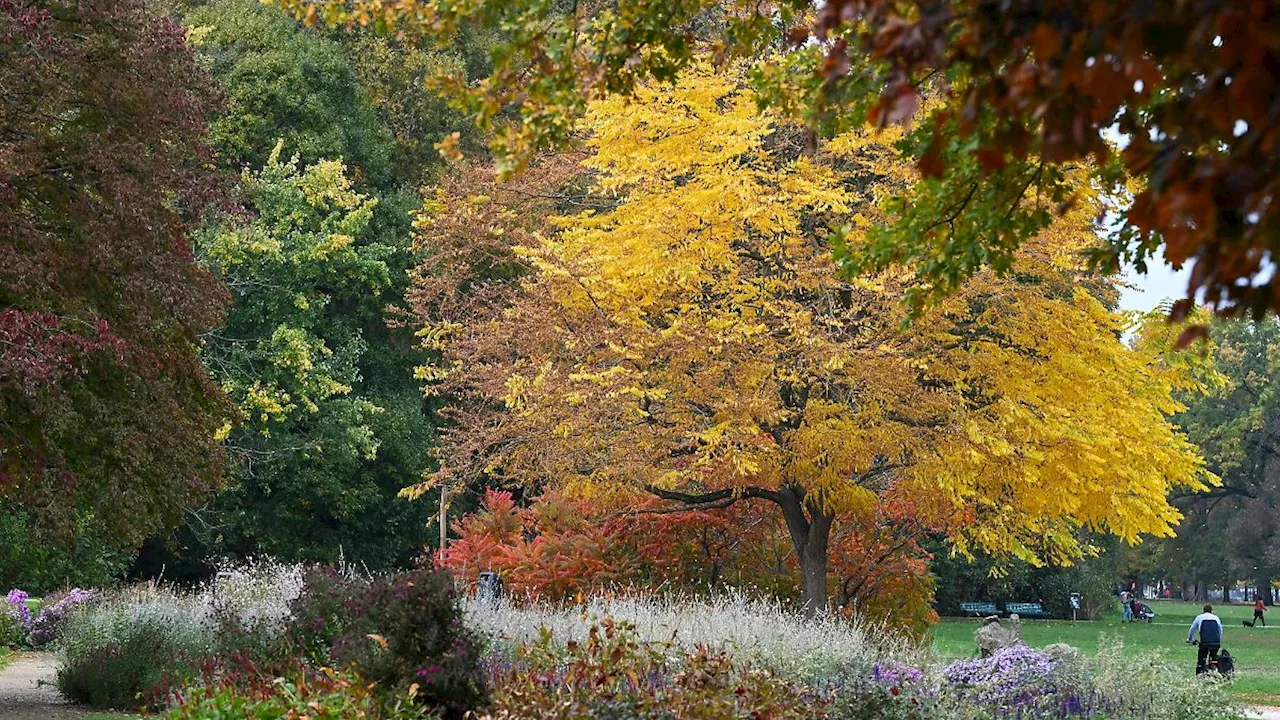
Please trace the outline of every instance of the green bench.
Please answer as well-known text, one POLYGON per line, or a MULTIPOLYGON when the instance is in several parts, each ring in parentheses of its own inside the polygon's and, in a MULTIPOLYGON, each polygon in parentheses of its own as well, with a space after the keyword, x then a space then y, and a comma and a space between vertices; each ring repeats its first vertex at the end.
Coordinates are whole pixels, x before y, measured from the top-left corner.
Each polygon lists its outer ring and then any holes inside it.
POLYGON ((1040 618, 1049 617, 1049 613, 1043 609, 1042 604, 1038 603, 1006 603, 1005 608, 1006 612, 1011 614, 1015 613, 1022 617, 1038 617, 1040 618))
POLYGON ((995 603, 985 602, 962 602, 958 604, 961 611, 967 615, 972 615, 980 617, 994 615, 998 614, 998 609, 995 603))

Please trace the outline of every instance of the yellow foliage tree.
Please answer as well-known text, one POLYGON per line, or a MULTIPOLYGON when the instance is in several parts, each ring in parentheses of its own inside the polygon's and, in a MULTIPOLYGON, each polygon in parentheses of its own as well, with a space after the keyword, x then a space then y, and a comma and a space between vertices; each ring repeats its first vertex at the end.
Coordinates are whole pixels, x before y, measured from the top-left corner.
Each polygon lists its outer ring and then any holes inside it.
POLYGON ((805 133, 759 111, 756 100, 733 76, 697 71, 674 86, 641 90, 635 99, 598 102, 586 118, 587 156, 549 158, 512 186, 491 184, 474 169, 434 200, 422 223, 422 243, 433 258, 421 271, 414 304, 440 361, 422 371, 430 390, 454 398, 454 421, 441 446, 441 473, 407 493, 420 493, 436 481, 486 474, 533 486, 624 500, 642 489, 680 509, 725 507, 744 501, 774 503, 785 521, 801 568, 802 603, 812 611, 828 601, 828 550, 833 525, 839 518, 873 511, 879 498, 892 491, 950 530, 955 547, 1042 562, 1069 562, 1090 550, 1078 540, 1083 527, 1136 542, 1142 534, 1167 535, 1180 516, 1164 499, 1172 486, 1200 487, 1207 480, 1195 451, 1165 420, 1180 407, 1170 396, 1186 375, 1157 355, 1121 343, 1127 320, 1107 309, 1115 288, 1086 272, 1079 252, 1094 243, 1092 202, 1086 197, 1019 253, 1016 270, 1002 278, 988 271, 908 325, 900 302, 910 275, 891 273, 850 282, 840 280, 826 239, 832 226, 882 223, 876 197, 913 181, 892 147, 895 130, 842 136, 813 152, 805 133), (450 275, 479 259, 487 277, 450 275))

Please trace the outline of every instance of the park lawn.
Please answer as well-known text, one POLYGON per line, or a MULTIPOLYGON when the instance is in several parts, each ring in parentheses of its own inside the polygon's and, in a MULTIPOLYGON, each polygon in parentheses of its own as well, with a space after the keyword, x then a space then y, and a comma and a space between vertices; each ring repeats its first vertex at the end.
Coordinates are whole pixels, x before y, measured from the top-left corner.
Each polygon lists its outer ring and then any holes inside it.
MULTIPOLYGON (((1118 603, 1115 611, 1096 622, 1060 620, 1027 620, 1022 623, 1024 640, 1032 647, 1042 647, 1054 643, 1067 643, 1088 654, 1095 654, 1104 643, 1122 642, 1125 648, 1137 655, 1159 650, 1172 661, 1185 663, 1189 672, 1194 671, 1195 649, 1186 644, 1187 630, 1202 604, 1178 601, 1146 600, 1157 615, 1153 623, 1122 624, 1118 603)), ((1252 605, 1214 605, 1215 611, 1224 621, 1224 645, 1235 658, 1237 676, 1231 691, 1240 701, 1260 705, 1280 706, 1280 627, 1245 628, 1240 621, 1252 619, 1252 605)), ((977 653, 972 634, 981 620, 974 619, 946 619, 933 628, 933 642, 936 652, 943 658, 971 657, 977 653)), ((1280 611, 1268 610, 1268 616, 1274 615, 1274 625, 1280 625, 1280 611)))

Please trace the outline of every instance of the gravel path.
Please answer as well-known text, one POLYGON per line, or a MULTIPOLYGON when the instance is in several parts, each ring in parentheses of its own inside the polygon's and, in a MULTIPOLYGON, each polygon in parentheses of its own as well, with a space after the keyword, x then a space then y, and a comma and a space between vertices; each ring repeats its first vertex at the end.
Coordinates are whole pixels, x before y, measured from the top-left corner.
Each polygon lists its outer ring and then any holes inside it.
POLYGON ((52 685, 57 666, 51 653, 24 652, 0 672, 0 720, 70 720, 82 718, 88 713, 69 704, 52 685))

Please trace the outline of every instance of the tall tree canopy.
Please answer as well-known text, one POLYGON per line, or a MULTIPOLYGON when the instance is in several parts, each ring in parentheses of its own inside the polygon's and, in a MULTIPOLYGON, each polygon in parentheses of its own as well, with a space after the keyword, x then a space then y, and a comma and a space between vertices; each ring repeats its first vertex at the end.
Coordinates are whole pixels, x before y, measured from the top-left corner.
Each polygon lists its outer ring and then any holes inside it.
MULTIPOLYGON (((669 80, 701 54, 760 57, 753 74, 762 102, 783 109, 825 135, 865 121, 896 122, 913 116, 922 92, 938 102, 906 140, 927 180, 894 223, 846 258, 854 269, 882 269, 905 260, 918 272, 918 300, 955 291, 967 277, 988 267, 1009 270, 1019 247, 1052 222, 1053 208, 1025 202, 1027 187, 1063 203, 1073 194, 1064 171, 1087 157, 1098 183, 1123 196, 1125 171, 1142 181, 1108 243, 1093 252, 1108 269, 1127 259, 1143 266, 1162 249, 1169 264, 1194 264, 1187 292, 1231 315, 1280 311, 1280 273, 1273 273, 1280 247, 1280 95, 1280 18, 1269 3, 1240 0, 1213 3, 1040 0, 935 2, 870 0, 785 0, 764 5, 736 0, 637 0, 549 5, 539 0, 483 0, 465 4, 409 0, 279 0, 305 18, 381 26, 441 41, 462 27, 503 30, 491 82, 476 86, 454 77, 440 81, 488 124, 512 106, 523 122, 496 135, 496 147, 518 167, 534 150, 566 139, 589 100, 612 94, 629 94, 648 80, 669 80), (1112 126, 1129 135, 1128 147, 1117 157, 1105 140, 1112 126)), ((1190 310, 1191 300, 1174 308, 1175 316, 1190 310)))
POLYGON ((771 504, 784 519, 801 569, 803 602, 810 608, 826 603, 830 534, 840 519, 867 516, 889 498, 909 498, 945 523, 956 546, 1036 561, 1065 561, 1084 552, 1076 530, 1087 527, 1135 542, 1141 534, 1167 534, 1180 515, 1164 499, 1171 487, 1203 488, 1199 459, 1164 417, 1182 407, 1170 397, 1184 376, 1151 353, 1129 349, 1118 340, 1124 324, 1102 304, 1113 288, 1082 271, 1079 254, 1097 242, 1087 198, 1020 250, 1015 272, 1005 277, 986 270, 904 330, 900 298, 910 275, 897 269, 849 282, 839 280, 825 240, 830 227, 844 223, 861 233, 886 220, 876 200, 913 180, 890 143, 900 134, 847 133, 807 154, 804 132, 757 107, 757 98, 733 77, 697 70, 672 87, 638 89, 632 102, 616 99, 595 104, 586 117, 589 153, 578 166, 569 158, 551 158, 512 188, 462 185, 435 198, 423 223, 425 248, 434 253, 412 298, 441 360, 421 372, 430 388, 462 399, 442 444, 440 480, 485 475, 606 498, 644 492, 682 508, 725 508, 744 501, 771 504), (479 282, 513 265, 514 283, 479 282), (540 204, 563 214, 540 225, 534 216, 540 204))
POLYGON ((472 33, 459 33, 446 48, 425 48, 406 39, 382 36, 367 28, 341 32, 338 36, 366 93, 395 139, 392 167, 397 178, 416 187, 430 183, 445 165, 436 145, 449 141, 456 149, 475 155, 485 151, 485 143, 481 132, 469 114, 449 106, 447 100, 427 88, 428 79, 443 73, 457 74, 472 82, 482 80, 490 72, 486 43, 472 33))
POLYGON ((189 12, 185 19, 193 42, 223 87, 228 109, 211 123, 209 140, 225 164, 235 169, 263 166, 277 141, 283 141, 286 157, 298 155, 303 164, 336 159, 347 164, 359 182, 386 187, 392 180, 393 137, 378 118, 341 44, 302 29, 287 13, 253 0, 220 0, 189 12))
POLYGON ((1165 568, 1201 593, 1205 585, 1247 577, 1253 579, 1260 595, 1270 602, 1272 584, 1280 575, 1280 417, 1280 324, 1273 320, 1225 322, 1214 326, 1215 350, 1213 360, 1226 382, 1208 394, 1187 397, 1187 410, 1177 416, 1177 422, 1202 451, 1209 469, 1222 478, 1221 486, 1202 496, 1175 497, 1175 503, 1184 509, 1186 517, 1179 526, 1177 537, 1162 542, 1165 568))
POLYGON ((222 475, 222 457, 213 434, 230 413, 224 398, 203 372, 198 355, 201 334, 218 325, 227 293, 195 260, 188 241, 188 226, 214 195, 202 138, 212 85, 196 63, 179 25, 149 13, 142 1, 107 2, 0 2, 0 199, 0 513, 21 515, 29 538, 73 538, 86 528, 108 548, 132 548, 150 533, 176 520, 182 506, 213 490, 222 475))
POLYGON ((189 511, 182 529, 149 542, 133 570, 140 576, 159 572, 191 578, 207 573, 216 559, 268 553, 287 560, 334 562, 341 558, 375 568, 410 564, 426 543, 431 510, 396 498, 399 488, 417 480, 428 466, 432 426, 412 370, 422 360, 409 329, 388 327, 386 308, 403 304, 409 269, 419 262, 411 247, 411 212, 420 203, 416 190, 405 189, 425 174, 423 152, 390 133, 380 118, 407 106, 417 127, 456 121, 438 102, 406 106, 414 68, 399 67, 368 93, 361 80, 373 77, 375 63, 399 57, 380 39, 355 34, 325 37, 299 26, 282 9, 244 0, 218 0, 186 14, 191 40, 224 89, 228 102, 213 124, 212 138, 225 169, 240 174, 243 211, 225 214, 198 232, 200 261, 230 286, 234 297, 225 325, 209 335, 203 356, 209 371, 239 405, 238 418, 223 429, 232 480, 217 497, 189 511))
POLYGON ((180 541, 195 543, 180 554, 187 560, 229 555, 242 557, 264 552, 288 560, 335 562, 341 557, 375 567, 409 563, 421 550, 427 535, 423 510, 396 498, 397 491, 426 468, 431 429, 411 373, 416 356, 408 332, 398 336, 387 329, 382 311, 401 292, 392 273, 404 264, 404 252, 370 232, 377 199, 356 192, 341 162, 325 161, 302 168, 298 159, 281 161, 279 144, 260 172, 245 174, 242 184, 253 218, 228 218, 199 232, 197 247, 203 263, 230 287, 234 301, 225 326, 209 335, 203 358, 211 374, 238 405, 241 417, 222 431, 230 455, 233 481, 212 505, 193 511, 180 541))

